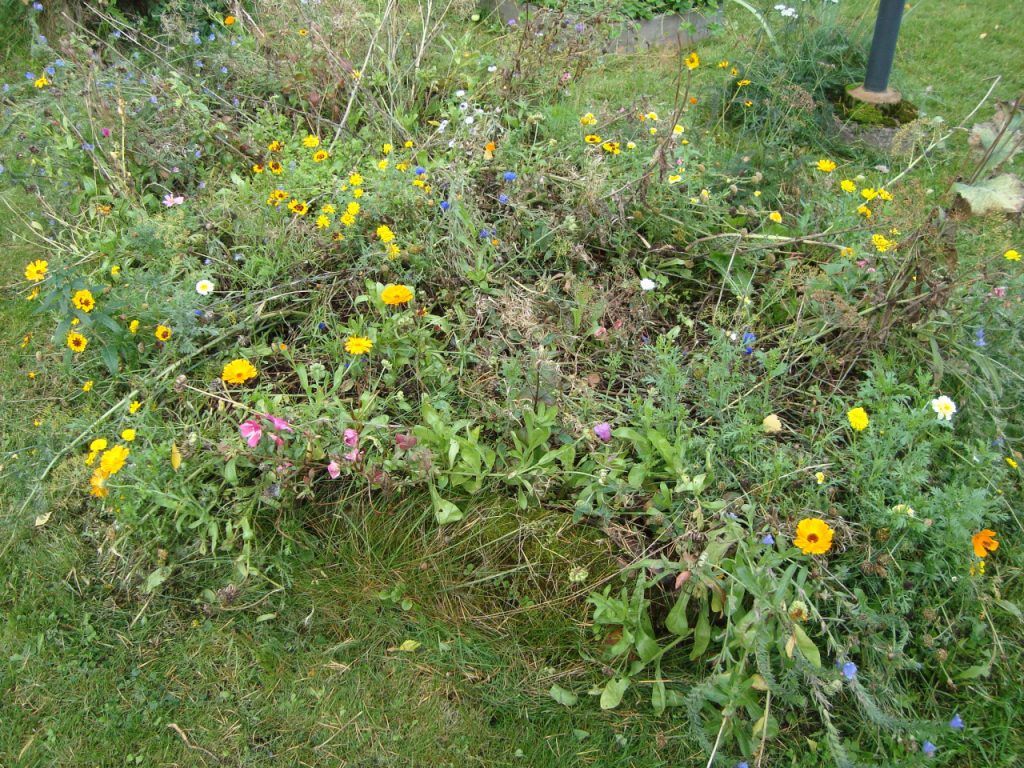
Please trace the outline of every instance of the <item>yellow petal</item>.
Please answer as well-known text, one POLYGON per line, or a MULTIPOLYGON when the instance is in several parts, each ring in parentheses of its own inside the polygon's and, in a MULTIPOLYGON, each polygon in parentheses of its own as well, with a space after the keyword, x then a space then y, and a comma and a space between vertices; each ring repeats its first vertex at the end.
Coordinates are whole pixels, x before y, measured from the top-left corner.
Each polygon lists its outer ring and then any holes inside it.
POLYGON ((176 473, 179 470, 182 460, 181 454, 176 444, 172 442, 170 461, 172 468, 176 473))

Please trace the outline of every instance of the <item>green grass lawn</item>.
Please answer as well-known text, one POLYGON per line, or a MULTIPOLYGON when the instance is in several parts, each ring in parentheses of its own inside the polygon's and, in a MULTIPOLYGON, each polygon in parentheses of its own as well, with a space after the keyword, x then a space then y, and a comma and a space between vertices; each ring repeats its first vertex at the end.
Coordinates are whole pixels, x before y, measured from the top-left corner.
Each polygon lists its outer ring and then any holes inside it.
MULTIPOLYGON (((582 591, 565 577, 570 566, 607 567, 616 545, 606 532, 515 509, 505 500, 481 499, 472 525, 453 533, 422 528, 422 498, 386 510, 353 498, 339 516, 319 518, 282 545, 280 556, 298 562, 287 588, 231 591, 225 581, 202 599, 204 562, 171 593, 148 596, 125 590, 116 575, 124 555, 113 548, 114 530, 67 497, 60 466, 41 493, 53 502, 50 522, 34 527, 35 506, 21 507, 33 480, 21 474, 18 463, 66 430, 107 406, 88 405, 29 381, 32 362, 21 352, 21 338, 35 328, 30 306, 13 288, 33 250, 22 213, 28 204, 6 188, 0 226, 7 233, 0 268, 0 592, 0 765, 9 766, 393 766, 567 767, 572 766, 706 766, 709 755, 687 733, 685 707, 654 717, 643 695, 610 712, 600 710, 596 694, 564 707, 548 693, 556 685, 580 691, 600 663, 601 643, 587 630, 591 613, 582 591)), ((992 98, 1010 98, 1024 91, 1024 70, 1019 65, 1019 2, 920 0, 907 9, 893 81, 922 110, 955 126, 974 108, 999 76, 992 98)), ((1020 623, 1003 625, 1001 668, 1010 669, 1001 698, 971 697, 972 681, 937 691, 922 716, 941 718, 953 695, 972 730, 976 757, 956 768, 1011 768, 1024 762, 1024 738, 1012 727, 1022 700, 1011 678, 1023 660, 1020 623)), ((579 111, 671 90, 675 66, 668 54, 604 59, 576 95, 579 111)), ((709 66, 721 58, 750 60, 765 50, 755 24, 731 4, 726 13, 738 22, 698 49, 709 66)), ((906 186, 918 192, 950 183, 964 161, 966 141, 962 133, 920 165, 906 186)), ((963 254, 1012 237, 1012 223, 973 224, 960 233, 963 254)), ((788 752, 774 752, 762 766, 815 767, 813 748, 801 741, 788 752)), ((840 12, 850 28, 870 30, 873 1, 840 0, 840 12)), ((8 78, 21 77, 22 39, 10 35, 4 42, 8 78)), ((1019 579, 1006 587, 1020 595, 1019 579)))

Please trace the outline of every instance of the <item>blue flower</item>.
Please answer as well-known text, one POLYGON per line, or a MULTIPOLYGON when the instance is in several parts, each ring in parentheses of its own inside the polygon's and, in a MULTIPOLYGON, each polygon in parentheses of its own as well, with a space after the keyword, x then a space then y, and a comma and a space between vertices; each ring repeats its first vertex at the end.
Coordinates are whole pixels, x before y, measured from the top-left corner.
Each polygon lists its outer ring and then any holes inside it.
POLYGON ((204 259, 204 265, 208 266, 212 264, 212 259, 208 257, 204 259))
POLYGON ((48 41, 45 35, 40 34, 38 37, 38 40, 41 45, 45 45, 49 42, 48 41))
POLYGON ((42 3, 37 1, 38 2, 33 2, 32 5, 33 10, 38 11, 43 11, 44 7, 42 3))
POLYGON ((28 80, 36 80, 36 75, 32 72, 30 71, 25 73, 25 79, 28 80))
POLYGON ((45 70, 46 74, 50 76, 55 76, 56 71, 54 67, 52 66, 48 66, 45 70))
POLYGON ((318 326, 319 330, 322 332, 326 332, 328 329, 328 325, 325 321, 321 321, 318 326))
POLYGON ((216 40, 216 34, 211 32, 208 37, 207 39, 212 42, 212 41, 216 40))
POLYGON ((506 204, 510 201, 509 200, 508 196, 505 194, 501 194, 498 199, 500 204, 506 204))
POLYGON ((236 108, 240 106, 240 101, 238 97, 233 97, 232 102, 233 104, 236 108))
POLYGON ((977 347, 985 347, 986 345, 985 332, 984 328, 978 328, 975 332, 975 340, 974 345, 977 347))
POLYGON ((741 341, 744 346, 744 354, 750 355, 754 351, 752 345, 755 340, 756 342, 756 335, 751 332, 745 332, 742 337, 741 341))
POLYGON ((479 235, 481 239, 485 239, 489 238, 491 234, 490 230, 486 229, 481 229, 479 235))
POLYGON ((203 315, 203 310, 199 309, 195 309, 193 314, 197 317, 201 318, 203 315))
POLYGON ((445 200, 440 203, 440 207, 442 211, 446 211, 450 209, 450 205, 449 201, 445 200))
POLYGON ((965 724, 958 713, 956 713, 949 723, 950 728, 957 730, 961 730, 965 728, 965 724))
POLYGON ((120 39, 122 35, 122 34, 121 30, 115 30, 113 33, 113 37, 120 39))
POLYGON ((775 539, 771 533, 767 533, 762 537, 761 541, 762 545, 771 546, 775 544, 775 539))
POLYGON ((926 740, 922 746, 922 751, 928 758, 933 757, 937 749, 936 745, 931 742, 926 740))
POLYGON ((202 42, 198 32, 193 32, 192 40, 193 44, 199 45, 202 42))
POLYGON ((510 171, 506 171, 503 175, 503 179, 510 182, 516 180, 517 176, 516 172, 510 171))
POLYGON ((414 169, 414 173, 417 175, 422 175, 426 173, 426 169, 422 166, 418 166, 414 169))
POLYGON ((2 164, 0 164, 0 174, 2 174, 4 173, 6 169, 4 165, 2 164))
POLYGON ((65 65, 65 61, 61 58, 59 58, 55 60, 54 64, 58 67, 64 67, 65 65))
POLYGON ((84 151, 91 152, 95 150, 95 146, 88 142, 83 142, 81 147, 84 151))
POLYGON ((223 74, 227 74, 228 73, 228 69, 226 66, 222 66, 219 71, 223 74))
POLYGON ((841 672, 846 679, 852 681, 855 677, 857 673, 857 667, 855 663, 851 661, 848 661, 841 665, 841 672))
POLYGON ((158 103, 158 99, 156 95, 151 95, 149 101, 154 105, 158 103))
POLYGON ((194 66, 197 68, 203 68, 204 64, 202 60, 196 59, 194 62, 194 66))
POLYGON ((745 761, 741 761, 741 762, 737 764, 736 768, 749 768, 749 764, 745 761))

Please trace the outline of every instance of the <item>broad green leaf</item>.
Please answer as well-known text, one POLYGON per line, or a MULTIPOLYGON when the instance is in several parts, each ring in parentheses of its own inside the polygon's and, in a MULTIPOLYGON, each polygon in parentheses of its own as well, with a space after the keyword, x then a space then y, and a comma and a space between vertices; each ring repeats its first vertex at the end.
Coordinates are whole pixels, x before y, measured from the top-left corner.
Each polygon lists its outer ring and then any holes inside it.
POLYGON ((701 656, 706 650, 710 642, 711 632, 710 624, 706 608, 701 611, 695 631, 694 638, 694 645, 690 655, 690 659, 694 660, 701 656))
POLYGON ((170 577, 172 570, 170 566, 163 566, 150 573, 146 579, 144 586, 144 591, 148 592, 152 592, 166 581, 170 577))
POLYGON ((439 525, 443 525, 463 519, 463 512, 453 503, 442 498, 435 488, 431 485, 430 490, 434 510, 435 518, 439 525))
POLYGON ((413 652, 419 649, 422 644, 418 641, 411 639, 407 639, 401 643, 397 650, 404 652, 413 652))
POLYGON ((600 705, 601 709, 607 710, 616 708, 620 703, 626 690, 629 688, 631 681, 627 678, 616 678, 608 681, 605 686, 600 698, 600 705))
POLYGON ((686 613, 690 597, 690 593, 685 593, 680 595, 666 618, 665 623, 667 629, 675 635, 685 635, 689 630, 687 615, 686 613))
POLYGON ((557 684, 553 684, 549 691, 549 695, 558 703, 566 707, 572 707, 578 702, 578 696, 574 693, 562 687, 557 684))
POLYGON ((981 215, 994 211, 1016 214, 1024 212, 1024 185, 1018 177, 1010 173, 1005 173, 993 178, 980 181, 973 184, 955 183, 952 188, 967 204, 971 213, 975 215, 981 215))
POLYGON ((813 642, 798 623, 793 626, 796 646, 807 660, 811 662, 814 666, 820 668, 821 664, 820 653, 813 642))

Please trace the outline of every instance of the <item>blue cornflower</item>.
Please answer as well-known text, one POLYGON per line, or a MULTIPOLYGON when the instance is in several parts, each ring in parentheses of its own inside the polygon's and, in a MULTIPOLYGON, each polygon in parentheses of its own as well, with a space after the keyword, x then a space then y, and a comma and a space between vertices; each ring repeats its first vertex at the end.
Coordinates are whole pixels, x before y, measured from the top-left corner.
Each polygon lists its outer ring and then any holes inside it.
POLYGON ((37 1, 38 2, 33 2, 32 5, 33 10, 38 11, 43 11, 44 7, 42 3, 37 1))
POLYGON ((203 310, 199 309, 195 309, 193 314, 197 317, 201 318, 203 315, 203 310))
POLYGON ((139 84, 142 85, 147 85, 148 83, 147 78, 143 76, 142 75, 139 79, 139 84))
POLYGON ((762 545, 771 546, 775 544, 775 539, 771 533, 767 533, 762 537, 761 541, 762 545))
POLYGON ((51 76, 55 76, 56 71, 54 67, 52 66, 48 66, 45 70, 46 74, 51 76))
POLYGON ((855 663, 851 661, 848 661, 841 665, 841 672, 846 679, 851 681, 855 678, 857 671, 857 667, 855 663))
POLYGON ((510 182, 516 180, 517 176, 516 172, 510 171, 506 171, 503 175, 503 179, 510 182))
POLYGON ((222 66, 219 71, 223 74, 227 74, 228 73, 228 69, 226 66, 222 66))
POLYGON ((192 39, 193 44, 199 45, 202 42, 198 32, 193 32, 192 39))
POLYGON ((45 35, 40 34, 38 37, 38 40, 40 44, 45 45, 49 42, 48 41, 45 35))
POLYGON ((500 204, 506 204, 510 201, 509 200, 508 196, 505 194, 501 194, 498 199, 500 204))
POLYGON ((446 211, 450 209, 450 205, 449 201, 445 200, 440 203, 440 207, 442 211, 446 211))
POLYGON ((937 749, 936 745, 931 742, 926 740, 922 746, 922 751, 928 758, 933 757, 937 749))
POLYGON ((958 713, 956 713, 949 723, 950 728, 957 730, 961 730, 965 728, 965 725, 962 719, 958 713))
POLYGON ((318 325, 319 330, 322 332, 326 332, 328 329, 328 325, 325 321, 321 321, 318 325))
POLYGON ((749 768, 749 764, 745 761, 741 761, 741 762, 737 764, 736 768, 749 768))
POLYGON ((751 332, 745 332, 742 337, 741 341, 744 346, 744 354, 750 355, 754 351, 752 345, 755 340, 756 342, 756 335, 751 332))
POLYGON ((83 142, 81 147, 84 151, 91 152, 95 150, 95 146, 88 142, 83 142))
POLYGON ((113 33, 113 37, 120 39, 122 36, 122 31, 120 30, 115 30, 113 33))
POLYGON ((987 344, 985 337, 985 332, 984 328, 978 328, 975 332, 975 340, 974 345, 977 347, 985 347, 987 344))
POLYGON ((64 67, 65 65, 65 61, 61 58, 59 58, 55 60, 54 64, 58 67, 64 67))
POLYGON ((196 149, 194 152, 194 156, 197 160, 198 159, 202 156, 202 153, 200 149, 196 149))
POLYGON ((422 166, 418 166, 414 169, 414 173, 417 175, 422 175, 426 173, 426 169, 422 166))
POLYGON ((480 235, 479 235, 481 239, 487 239, 491 234, 490 230, 486 229, 481 229, 480 231, 480 235))
POLYGON ((208 37, 208 41, 212 41, 216 40, 216 34, 211 32, 208 37))
POLYGON ((156 95, 151 95, 149 100, 151 104, 155 104, 154 105, 158 103, 158 99, 156 95))
POLYGON ((204 63, 201 59, 196 59, 194 62, 194 66, 197 68, 202 68, 204 67, 204 63))
POLYGON ((36 80, 36 76, 34 72, 29 71, 25 73, 25 79, 28 80, 36 80))

